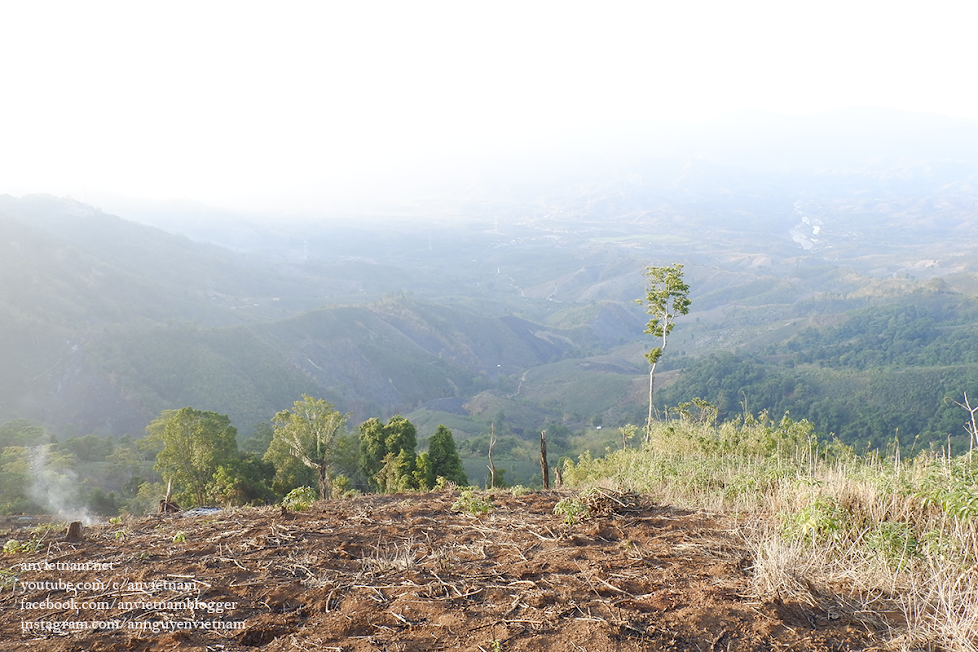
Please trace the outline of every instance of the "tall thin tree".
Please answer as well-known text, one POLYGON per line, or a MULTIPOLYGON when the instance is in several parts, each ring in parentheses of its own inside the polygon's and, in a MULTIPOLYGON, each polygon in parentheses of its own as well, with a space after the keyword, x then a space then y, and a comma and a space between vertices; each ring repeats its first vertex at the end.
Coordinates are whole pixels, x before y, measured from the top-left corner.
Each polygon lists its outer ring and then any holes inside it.
POLYGON ((674 326, 676 317, 688 314, 690 303, 688 286, 683 280, 683 264, 676 263, 670 266, 659 267, 653 266, 646 267, 645 276, 647 281, 646 296, 642 299, 635 300, 638 304, 646 307, 648 313, 651 317, 644 332, 652 335, 660 340, 659 344, 645 355, 651 366, 649 376, 649 404, 646 431, 646 441, 650 438, 653 412, 654 375, 657 363, 663 354, 674 326))

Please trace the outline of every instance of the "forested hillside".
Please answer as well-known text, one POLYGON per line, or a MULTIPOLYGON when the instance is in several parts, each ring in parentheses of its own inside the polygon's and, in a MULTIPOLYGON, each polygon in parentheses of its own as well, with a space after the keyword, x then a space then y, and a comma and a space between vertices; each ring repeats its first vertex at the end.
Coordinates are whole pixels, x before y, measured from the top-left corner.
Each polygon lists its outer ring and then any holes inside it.
POLYGON ((898 299, 836 315, 821 326, 808 326, 786 340, 753 352, 712 354, 687 365, 678 380, 659 394, 662 408, 699 396, 716 403, 722 419, 744 411, 768 410, 773 416, 789 410, 793 417, 810 419, 822 433, 831 433, 860 448, 879 448, 899 438, 905 446, 955 445, 958 451, 968 446, 969 436, 963 428, 967 415, 956 403, 963 401, 966 391, 975 397, 978 387, 978 305, 974 298, 948 291, 943 283, 931 283, 898 299))

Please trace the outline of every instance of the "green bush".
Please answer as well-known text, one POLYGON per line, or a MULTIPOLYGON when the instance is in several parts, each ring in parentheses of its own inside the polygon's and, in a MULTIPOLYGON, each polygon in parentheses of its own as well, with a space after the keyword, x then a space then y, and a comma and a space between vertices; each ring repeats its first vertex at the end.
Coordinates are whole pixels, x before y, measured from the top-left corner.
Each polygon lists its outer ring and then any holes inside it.
POLYGON ((846 523, 846 515, 833 498, 825 496, 818 496, 810 503, 799 511, 792 513, 780 513, 782 535, 791 541, 800 539, 813 543, 817 543, 829 539, 837 538, 846 523))
POLYGON ((475 494, 474 490, 470 489, 462 490, 460 497, 453 504, 452 509, 456 511, 465 512, 478 516, 487 514, 495 508, 492 502, 491 496, 483 497, 475 494))
POLYGON ((282 503, 286 508, 296 512, 307 510, 315 503, 318 497, 317 491, 309 487, 299 487, 289 492, 284 498, 282 503))
POLYGON ((866 535, 864 539, 864 548, 870 552, 876 557, 885 561, 888 566, 896 568, 905 568, 909 559, 918 556, 919 543, 911 527, 905 523, 883 522, 875 525, 866 535))
POLYGON ((554 515, 561 515, 565 524, 572 525, 578 521, 591 517, 590 509, 584 504, 580 498, 576 496, 562 499, 558 502, 553 509, 554 515))

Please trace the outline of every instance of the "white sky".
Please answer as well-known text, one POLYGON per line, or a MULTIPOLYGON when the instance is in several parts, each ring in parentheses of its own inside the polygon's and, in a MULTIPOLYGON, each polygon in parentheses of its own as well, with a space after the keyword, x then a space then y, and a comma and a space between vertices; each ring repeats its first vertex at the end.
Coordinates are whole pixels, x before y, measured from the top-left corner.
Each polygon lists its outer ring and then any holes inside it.
POLYGON ((156 199, 186 197, 233 209, 342 195, 364 178, 376 179, 464 156, 485 156, 589 131, 596 124, 708 120, 733 109, 756 108, 781 113, 802 113, 842 107, 873 105, 978 119, 978 40, 973 33, 978 11, 970 2, 681 0, 634 2, 427 2, 412 0, 381 2, 31 2, 0 0, 0 193, 50 192, 75 196, 107 191, 156 199))

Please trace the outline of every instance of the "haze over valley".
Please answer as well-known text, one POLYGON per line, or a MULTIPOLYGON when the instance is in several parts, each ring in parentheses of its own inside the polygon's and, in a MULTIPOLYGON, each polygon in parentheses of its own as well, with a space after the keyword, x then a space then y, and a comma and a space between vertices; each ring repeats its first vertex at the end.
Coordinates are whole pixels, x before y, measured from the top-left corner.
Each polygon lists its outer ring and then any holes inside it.
MULTIPOLYGON (((448 421, 461 438, 479 437, 493 422, 518 445, 550 422, 574 431, 642 422, 646 315, 633 301, 643 295, 643 266, 683 263, 691 290, 692 312, 678 321, 659 396, 671 405, 700 395, 728 412, 787 409, 851 440, 882 446, 893 431, 847 431, 849 412, 819 410, 820 401, 836 400, 837 378, 816 361, 783 369, 805 328, 828 330, 851 319, 852 310, 913 308, 936 323, 940 335, 969 328, 977 282, 978 128, 974 122, 880 110, 833 113, 761 126, 756 115, 735 116, 738 138, 706 140, 694 131, 670 144, 608 147, 600 156, 541 157, 539 169, 480 175, 405 195, 395 202, 327 215, 238 215, 192 202, 129 202, 118 215, 72 199, 38 195, 0 197, 4 333, 0 419, 33 418, 60 435, 137 435, 160 411, 189 405, 229 415, 243 436, 304 393, 326 398, 358 420, 401 413, 427 428, 448 421), (743 378, 733 391, 709 382, 676 382, 720 352, 744 357, 738 364, 770 365, 791 388, 763 389, 743 378), (837 139, 821 156, 799 157, 795 145, 820 133, 837 139)), ((946 440, 940 401, 962 383, 949 377, 920 398, 922 413, 894 424, 946 440)), ((849 374, 865 410, 883 409, 881 389, 849 374)), ((971 346, 941 366, 965 365, 954 376, 974 376, 971 346)), ((911 373, 889 361, 874 384, 911 373)))

